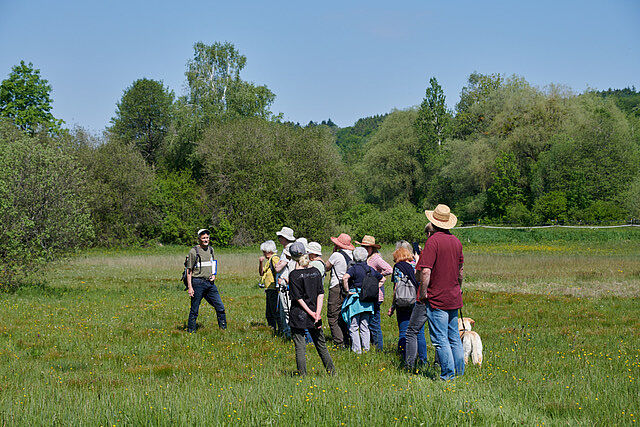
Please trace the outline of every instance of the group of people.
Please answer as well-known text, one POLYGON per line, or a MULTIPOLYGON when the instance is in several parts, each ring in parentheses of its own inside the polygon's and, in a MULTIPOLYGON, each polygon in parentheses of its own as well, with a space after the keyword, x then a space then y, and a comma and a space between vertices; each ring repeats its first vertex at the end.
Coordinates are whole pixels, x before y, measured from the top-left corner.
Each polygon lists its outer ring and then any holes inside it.
MULTIPOLYGON (((295 238, 292 228, 284 227, 275 234, 283 248, 279 256, 274 240, 263 242, 260 248, 263 254, 259 259, 258 272, 266 296, 265 313, 267 323, 277 335, 294 340, 297 368, 300 375, 306 374, 306 344, 313 342, 326 370, 333 374, 336 368, 328 351, 322 327, 322 310, 324 303, 324 276, 330 275, 327 302, 327 319, 333 344, 340 348, 349 348, 359 354, 370 350, 371 345, 382 351, 381 306, 384 302, 386 278, 390 277, 393 284, 393 296, 387 315, 396 315, 399 332, 397 349, 409 370, 414 371, 417 359, 425 364, 427 360, 427 348, 424 327, 426 322, 441 370, 440 378, 447 380, 464 373, 463 349, 458 330, 458 311, 462 306, 463 255, 461 242, 449 232, 458 221, 446 205, 439 205, 432 211, 424 211, 429 221, 425 229, 427 239, 423 249, 415 248, 406 241, 398 242, 393 253, 394 263, 393 267, 383 259, 379 252, 380 247, 373 236, 366 235, 354 246, 349 235, 345 233, 330 238, 334 246, 332 253, 326 261, 322 259, 322 246, 317 242, 309 242, 303 238, 295 238), (362 298, 364 282, 371 284, 373 280, 377 281, 378 291, 377 296, 362 298), (405 295, 397 300, 397 291, 400 286, 412 288, 414 298, 408 303, 405 295)), ((194 332, 200 303, 203 297, 216 309, 219 327, 226 328, 225 310, 215 283, 215 271, 206 268, 214 261, 213 251, 208 244, 210 233, 206 230, 199 230, 199 246, 192 249, 187 260, 187 289, 191 298, 191 307, 187 329, 194 332)))

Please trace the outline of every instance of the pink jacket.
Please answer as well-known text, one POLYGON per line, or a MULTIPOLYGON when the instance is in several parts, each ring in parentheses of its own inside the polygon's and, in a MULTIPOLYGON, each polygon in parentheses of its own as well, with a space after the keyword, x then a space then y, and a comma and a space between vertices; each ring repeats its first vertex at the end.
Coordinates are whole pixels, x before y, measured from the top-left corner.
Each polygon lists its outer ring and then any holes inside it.
MULTIPOLYGON (((383 275, 382 283, 386 282, 386 276, 390 275, 393 270, 391 266, 384 260, 378 252, 376 252, 367 259, 367 264, 383 275)), ((379 291, 379 302, 383 302, 384 298, 384 289, 382 286, 379 291)))

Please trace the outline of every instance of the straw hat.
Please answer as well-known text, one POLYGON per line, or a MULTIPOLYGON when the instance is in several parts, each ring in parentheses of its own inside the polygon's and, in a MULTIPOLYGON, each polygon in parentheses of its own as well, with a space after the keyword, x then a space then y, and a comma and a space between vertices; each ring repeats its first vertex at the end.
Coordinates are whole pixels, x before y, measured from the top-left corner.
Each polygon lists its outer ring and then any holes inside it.
POLYGON ((322 256, 321 247, 320 243, 316 242, 312 242, 308 243, 307 248, 308 253, 317 255, 322 256))
POLYGON ((281 236, 291 242, 295 241, 294 233, 292 229, 288 227, 283 227, 280 231, 276 233, 277 236, 281 236))
POLYGON ((425 214, 431 223, 440 228, 445 229, 451 229, 456 225, 457 221, 457 217, 450 212, 450 208, 446 205, 442 204, 438 204, 433 211, 426 210, 425 214))
POLYGON ((375 243, 375 239, 374 237, 369 235, 365 235, 362 240, 362 242, 357 242, 356 240, 356 244, 358 244, 362 246, 368 246, 380 249, 381 247, 380 245, 375 243))
POLYGON ((354 247, 351 243, 351 236, 345 233, 341 233, 337 238, 335 237, 330 237, 331 241, 336 245, 343 249, 352 250, 354 249, 354 247))

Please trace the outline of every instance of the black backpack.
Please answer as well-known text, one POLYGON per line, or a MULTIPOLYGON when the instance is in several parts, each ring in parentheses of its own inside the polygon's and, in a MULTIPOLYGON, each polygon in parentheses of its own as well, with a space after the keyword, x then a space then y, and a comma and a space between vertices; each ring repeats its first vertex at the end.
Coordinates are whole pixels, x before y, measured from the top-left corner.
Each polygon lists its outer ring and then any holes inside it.
POLYGON ((377 302, 379 295, 379 281, 374 274, 374 270, 369 266, 365 264, 363 267, 365 274, 360 291, 359 299, 363 302, 377 302))
MULTIPOLYGON (((188 288, 187 274, 188 264, 188 260, 189 258, 187 254, 184 263, 184 267, 181 280, 185 286, 185 290, 189 289, 188 288)), ((194 267, 194 272, 197 266, 200 271, 200 266, 201 258, 199 252, 199 245, 194 246, 196 253, 196 257, 194 267)), ((209 251, 211 255, 212 259, 214 258, 213 249, 210 245, 209 247, 209 251)))

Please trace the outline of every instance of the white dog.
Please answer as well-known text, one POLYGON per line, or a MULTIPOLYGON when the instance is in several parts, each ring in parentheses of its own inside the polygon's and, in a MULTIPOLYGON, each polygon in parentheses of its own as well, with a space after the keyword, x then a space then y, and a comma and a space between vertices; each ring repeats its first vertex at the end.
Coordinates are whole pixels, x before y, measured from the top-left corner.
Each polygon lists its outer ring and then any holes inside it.
POLYGON ((482 350, 482 342, 478 333, 471 330, 475 322, 473 319, 466 317, 462 319, 458 318, 459 331, 463 346, 465 364, 467 364, 470 356, 473 364, 480 365, 482 364, 483 357, 482 350))

